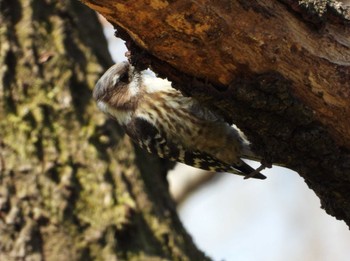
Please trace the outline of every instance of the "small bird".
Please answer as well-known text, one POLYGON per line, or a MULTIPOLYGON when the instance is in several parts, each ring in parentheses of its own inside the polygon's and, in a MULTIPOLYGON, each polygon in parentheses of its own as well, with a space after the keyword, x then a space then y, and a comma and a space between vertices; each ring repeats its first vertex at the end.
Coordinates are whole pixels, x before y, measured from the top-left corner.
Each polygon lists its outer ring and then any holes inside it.
POLYGON ((178 161, 197 168, 218 172, 228 172, 248 177, 263 179, 267 178, 259 172, 262 168, 255 170, 244 162, 241 158, 245 151, 249 151, 249 145, 244 139, 241 132, 227 123, 216 113, 201 104, 191 97, 185 97, 177 90, 172 87, 169 81, 155 77, 144 71, 139 71, 126 61, 114 65, 106 71, 96 84, 93 92, 93 96, 101 110, 116 120, 135 143, 149 152, 172 161, 178 161))

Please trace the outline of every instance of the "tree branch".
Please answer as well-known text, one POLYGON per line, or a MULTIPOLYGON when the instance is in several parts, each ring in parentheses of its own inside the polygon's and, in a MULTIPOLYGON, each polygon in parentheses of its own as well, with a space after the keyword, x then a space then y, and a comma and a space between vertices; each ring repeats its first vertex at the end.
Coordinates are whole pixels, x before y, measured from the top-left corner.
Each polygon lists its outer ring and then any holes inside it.
POLYGON ((328 213, 350 224, 350 120, 350 52, 349 9, 336 1, 300 1, 287 0, 281 1, 264 0, 260 1, 210 1, 206 0, 196 1, 183 0, 175 1, 126 1, 106 0, 97 1, 84 0, 83 2, 102 14, 118 29, 119 35, 125 39, 132 54, 132 61, 142 67, 149 65, 157 72, 173 81, 173 86, 205 103, 213 109, 220 111, 228 120, 236 123, 246 134, 253 145, 253 149, 266 160, 283 164, 297 171, 320 198, 322 205, 328 213))

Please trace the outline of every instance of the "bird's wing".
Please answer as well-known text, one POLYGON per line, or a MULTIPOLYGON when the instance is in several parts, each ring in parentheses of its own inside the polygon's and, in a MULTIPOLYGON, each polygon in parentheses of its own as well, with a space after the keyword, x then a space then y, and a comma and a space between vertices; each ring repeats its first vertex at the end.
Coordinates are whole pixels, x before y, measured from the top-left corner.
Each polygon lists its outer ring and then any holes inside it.
MULTIPOLYGON (((168 140, 164 134, 152 124, 143 118, 135 117, 129 124, 125 126, 126 133, 142 148, 146 150, 150 153, 158 155, 159 157, 168 159, 172 161, 178 161, 194 167, 206 170, 218 172, 228 172, 244 176, 246 176, 254 172, 254 169, 242 161, 237 165, 229 165, 204 152, 189 150, 180 144, 174 144, 168 140)), ((266 177, 260 173, 258 173, 252 177, 259 179, 265 179, 266 177)))

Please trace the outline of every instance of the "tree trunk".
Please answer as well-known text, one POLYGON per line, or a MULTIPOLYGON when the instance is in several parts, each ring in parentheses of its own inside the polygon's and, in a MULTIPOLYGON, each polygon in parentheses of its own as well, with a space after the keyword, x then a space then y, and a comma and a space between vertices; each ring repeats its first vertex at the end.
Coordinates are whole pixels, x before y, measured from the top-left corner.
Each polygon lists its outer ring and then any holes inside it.
POLYGON ((101 13, 117 28, 119 36, 126 40, 132 54, 131 60, 141 69, 149 65, 158 73, 173 81, 173 86, 223 114, 229 122, 234 122, 248 137, 252 144, 253 150, 267 162, 278 163, 297 171, 320 198, 322 206, 330 214, 350 225, 350 48, 350 8, 337 1, 294 0, 230 1, 185 0, 171 1, 128 1, 106 0, 97 1, 83 0, 87 5, 101 13))
POLYGON ((91 98, 91 91, 98 78, 112 63, 101 27, 95 13, 77 1, 11 0, 0 0, 0 260, 172 260, 207 260, 204 254, 197 250, 179 222, 174 205, 168 193, 166 179, 167 163, 152 157, 135 148, 114 122, 104 118, 91 98))

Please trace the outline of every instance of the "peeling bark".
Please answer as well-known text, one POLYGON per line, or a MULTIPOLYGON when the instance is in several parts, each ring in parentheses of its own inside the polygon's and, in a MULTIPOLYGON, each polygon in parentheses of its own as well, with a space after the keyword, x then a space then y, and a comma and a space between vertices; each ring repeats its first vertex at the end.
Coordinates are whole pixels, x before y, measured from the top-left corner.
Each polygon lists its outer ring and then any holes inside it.
POLYGON ((0 260, 181 260, 207 260, 204 254, 197 250, 178 219, 175 207, 168 193, 165 177, 168 165, 136 149, 113 121, 107 120, 97 108, 91 97, 92 88, 99 77, 112 63, 101 27, 95 13, 76 1, 17 0, 13 1, 0 1, 0 260))
POLYGON ((103 15, 113 24, 122 38, 126 40, 132 54, 131 59, 140 69, 150 65, 158 74, 173 81, 173 86, 190 95, 223 114, 229 122, 233 122, 244 131, 253 145, 253 149, 266 160, 284 165, 297 171, 320 198, 322 206, 330 214, 350 225, 350 39, 350 14, 349 7, 337 1, 298 1, 294 0, 230 1, 192 1, 188 0, 170 1, 128 1, 106 0, 97 1, 83 0, 83 2, 103 15))

